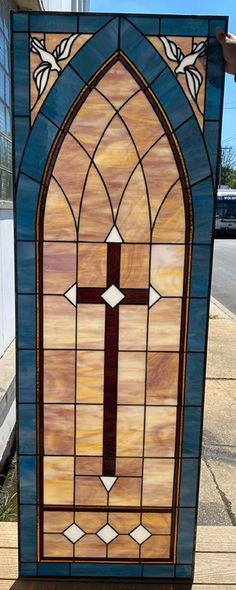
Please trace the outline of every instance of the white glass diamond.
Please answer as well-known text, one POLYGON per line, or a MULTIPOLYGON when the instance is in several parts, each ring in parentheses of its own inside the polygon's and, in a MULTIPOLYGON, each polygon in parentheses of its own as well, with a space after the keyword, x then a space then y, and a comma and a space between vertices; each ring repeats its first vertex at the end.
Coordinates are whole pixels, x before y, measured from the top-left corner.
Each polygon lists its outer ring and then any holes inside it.
POLYGON ((85 532, 79 527, 75 524, 72 524, 71 526, 67 528, 64 532, 64 535, 73 543, 75 543, 81 538, 85 535, 85 532))
POLYGON ((104 527, 97 532, 97 535, 107 544, 111 542, 113 540, 118 536, 118 533, 108 524, 107 523, 104 527))
POLYGON ((130 536, 139 544, 141 544, 148 539, 151 535, 151 534, 146 528, 141 525, 140 525, 130 533, 130 536))
POLYGON ((113 284, 100 296, 113 308, 123 299, 124 299, 125 295, 113 284))
POLYGON ((113 226, 113 227, 108 236, 106 240, 107 243, 122 243, 123 241, 123 240, 116 226, 113 226))
POLYGON ((104 486, 108 492, 110 491, 117 479, 117 477, 107 476, 101 476, 100 478, 104 486))
POLYGON ((153 306, 161 297, 161 296, 150 284, 149 297, 149 308, 153 306))
POLYGON ((76 284, 74 284, 68 291, 64 293, 64 296, 75 306, 76 306, 77 292, 76 284))

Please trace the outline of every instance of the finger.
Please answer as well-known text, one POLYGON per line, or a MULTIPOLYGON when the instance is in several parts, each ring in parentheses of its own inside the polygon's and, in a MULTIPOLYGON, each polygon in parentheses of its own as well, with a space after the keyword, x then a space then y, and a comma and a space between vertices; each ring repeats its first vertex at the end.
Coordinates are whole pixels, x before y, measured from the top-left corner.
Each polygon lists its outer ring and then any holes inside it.
POLYGON ((225 67, 225 71, 230 74, 235 75, 236 71, 236 67, 233 65, 227 62, 226 61, 225 67))
POLYGON ((236 40, 236 36, 233 34, 229 32, 226 34, 227 39, 228 38, 234 40, 236 40))
POLYGON ((216 37, 219 43, 223 46, 225 43, 225 39, 226 35, 225 34, 221 29, 217 29, 216 32, 216 37))

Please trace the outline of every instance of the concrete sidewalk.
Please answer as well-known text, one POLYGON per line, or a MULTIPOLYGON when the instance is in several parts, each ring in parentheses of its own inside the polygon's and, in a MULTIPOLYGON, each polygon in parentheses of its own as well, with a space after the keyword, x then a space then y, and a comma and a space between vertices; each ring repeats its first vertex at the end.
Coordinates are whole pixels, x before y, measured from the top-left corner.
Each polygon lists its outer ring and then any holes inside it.
POLYGON ((236 526, 236 394, 236 316, 230 313, 214 300, 210 308, 210 320, 208 346, 207 372, 205 406, 200 494, 198 520, 198 525, 231 525, 236 526))

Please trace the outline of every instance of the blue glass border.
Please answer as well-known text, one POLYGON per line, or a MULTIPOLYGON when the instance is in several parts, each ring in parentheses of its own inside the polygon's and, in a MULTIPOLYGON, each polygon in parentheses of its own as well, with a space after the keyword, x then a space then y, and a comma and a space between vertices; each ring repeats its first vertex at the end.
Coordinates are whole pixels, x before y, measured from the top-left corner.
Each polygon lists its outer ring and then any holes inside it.
MULTIPOLYGON (((203 400, 204 361, 205 356, 207 316, 209 300, 209 275, 211 266, 212 222, 214 207, 214 194, 210 175, 215 173, 216 164, 215 139, 221 117, 223 74, 223 63, 219 48, 214 38, 215 24, 227 28, 227 18, 206 18, 161 16, 161 34, 205 36, 208 25, 211 38, 207 73, 206 96, 207 123, 204 130, 205 144, 193 116, 182 124, 182 112, 187 116, 189 109, 184 92, 180 90, 170 69, 143 35, 152 34, 158 24, 159 15, 128 15, 129 23, 122 14, 121 41, 122 49, 140 70, 144 78, 149 82, 159 73, 159 85, 153 85, 153 89, 162 106, 167 112, 174 128, 181 125, 176 133, 184 156, 191 185, 195 227, 192 272, 186 386, 186 404, 200 406, 195 408, 185 407, 184 432, 184 457, 182 464, 180 504, 178 543, 178 562, 174 575, 174 566, 148 565, 143 566, 143 577, 156 578, 164 576, 191 579, 191 567, 196 517, 196 504, 199 458, 199 445, 201 433, 201 407, 203 400), (199 258, 196 253, 201 251, 196 247, 208 244, 208 256, 204 266, 205 281, 199 292, 199 258), (171 91, 176 93, 179 111, 169 103, 167 94, 160 84, 161 76, 171 91), (198 351, 202 378, 198 379, 190 361, 198 351), (193 424, 198 433, 198 448, 192 448, 189 433, 193 424), (195 332, 195 320, 200 314, 202 328, 195 332), (190 137, 194 130, 199 145, 192 146, 190 137), (197 171, 190 164, 194 153, 199 165, 197 171), (216 50, 218 54, 217 73, 214 65, 213 55, 216 50), (140 58, 140 42, 146 55, 140 58), (202 217, 203 210, 206 222, 202 217), (191 487, 194 478, 195 485, 191 487)), ((26 241, 35 239, 35 217, 40 184, 48 154, 62 119, 56 118, 53 123, 48 120, 52 114, 50 103, 53 95, 50 91, 41 111, 47 116, 40 114, 33 127, 23 159, 16 203, 16 236, 26 241), (31 155, 37 153, 39 144, 42 157, 40 166, 32 166, 31 155), (46 128, 47 142, 41 136, 46 128)), ((18 317, 27 327, 26 334, 18 332, 22 349, 29 348, 33 350, 21 350, 18 359, 19 365, 19 393, 23 412, 30 413, 29 427, 23 432, 23 449, 29 450, 29 440, 32 434, 32 420, 35 396, 35 367, 34 297, 26 292, 33 285, 34 261, 30 256, 30 267, 24 291, 25 264, 24 259, 24 245, 19 247, 19 284, 25 293, 19 296, 20 313, 18 317), (26 304, 32 307, 26 318, 24 308, 26 304), (28 369, 24 375, 25 365, 28 369), (30 371, 31 359, 33 363, 30 371)), ((25 474, 20 493, 22 505, 20 513, 21 524, 21 575, 32 575, 36 570, 36 532, 34 528, 36 519, 35 506, 35 477, 34 473, 35 457, 22 455, 19 461, 21 471, 25 474), (26 527, 26 516, 31 515, 31 530, 26 527)), ((81 27, 94 29, 95 34, 70 63, 84 80, 88 80, 105 59, 118 48, 119 37, 116 17, 112 28, 108 29, 109 23, 96 33, 102 15, 86 14, 81 19, 81 27)), ((14 91, 15 99, 15 115, 29 117, 29 102, 25 92, 28 87, 28 60, 27 56, 28 36, 21 31, 26 24, 25 12, 19 18, 14 14, 13 48, 15 59, 14 91)), ((53 32, 64 32, 66 19, 66 32, 78 31, 78 20, 76 16, 31 13, 30 21, 34 31, 40 24, 41 30, 48 31, 53 27, 53 32)), ((83 576, 99 575, 98 569, 100 565, 74 564, 70 565, 61 563, 61 576, 83 576)), ((15 152, 18 164, 28 136, 21 122, 16 119, 15 152)), ((122 577, 133 578, 141 576, 141 565, 126 566, 119 564, 120 568, 110 566, 110 576, 119 576, 118 569, 122 572, 122 577)), ((38 575, 55 575, 55 564, 39 564, 38 575)), ((62 103, 63 119, 75 96, 72 91, 68 101, 62 103)), ((71 70, 69 64, 64 71, 64 77, 70 76, 71 70)), ((106 18, 113 18, 117 15, 103 15, 105 23, 106 18)))

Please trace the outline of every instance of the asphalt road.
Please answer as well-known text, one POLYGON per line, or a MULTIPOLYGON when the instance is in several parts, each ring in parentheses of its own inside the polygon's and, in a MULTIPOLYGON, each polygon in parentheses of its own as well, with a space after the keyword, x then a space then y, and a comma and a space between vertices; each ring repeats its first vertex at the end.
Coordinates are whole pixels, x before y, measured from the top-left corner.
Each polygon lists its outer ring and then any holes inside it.
POLYGON ((232 312, 236 315, 236 239, 216 239, 214 243, 213 271, 212 282, 212 289, 211 293, 213 297, 221 303, 232 312))

